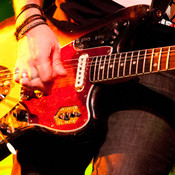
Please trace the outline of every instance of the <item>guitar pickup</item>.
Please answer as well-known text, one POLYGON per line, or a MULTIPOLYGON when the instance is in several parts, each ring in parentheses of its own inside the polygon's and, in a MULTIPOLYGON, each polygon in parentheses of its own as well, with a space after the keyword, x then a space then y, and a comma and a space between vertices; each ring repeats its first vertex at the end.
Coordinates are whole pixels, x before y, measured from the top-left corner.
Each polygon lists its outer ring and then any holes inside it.
POLYGON ((89 57, 89 55, 85 53, 83 54, 79 57, 78 64, 78 66, 76 75, 75 88, 77 91, 77 92, 81 92, 84 88, 85 76, 86 68, 86 64, 87 60, 89 57))

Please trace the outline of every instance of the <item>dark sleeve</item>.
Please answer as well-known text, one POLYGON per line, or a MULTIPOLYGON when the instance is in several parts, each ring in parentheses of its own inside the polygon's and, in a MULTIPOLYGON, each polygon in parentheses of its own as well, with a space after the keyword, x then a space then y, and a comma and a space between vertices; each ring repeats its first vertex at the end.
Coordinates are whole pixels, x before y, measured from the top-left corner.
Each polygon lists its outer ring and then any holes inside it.
POLYGON ((87 21, 89 23, 94 22, 94 21, 99 19, 120 9, 124 7, 120 5, 111 0, 66 0, 64 4, 63 2, 60 7, 68 16, 70 18, 80 25, 83 25, 85 22, 87 25, 87 21))

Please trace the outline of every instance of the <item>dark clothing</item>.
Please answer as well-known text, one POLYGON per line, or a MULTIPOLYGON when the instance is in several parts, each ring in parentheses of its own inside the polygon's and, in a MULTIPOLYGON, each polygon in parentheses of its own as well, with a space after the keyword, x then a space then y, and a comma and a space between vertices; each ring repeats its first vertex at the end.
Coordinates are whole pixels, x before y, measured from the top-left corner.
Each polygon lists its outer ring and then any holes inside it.
POLYGON ((61 4, 60 8, 67 14, 69 18, 71 18, 77 23, 80 25, 87 25, 96 21, 122 8, 124 7, 116 3, 111 0, 102 0, 104 1, 96 0, 86 0, 80 1, 82 0, 77 0, 71 1, 73 0, 67 0, 66 2, 61 4))
MULTIPOLYGON (((108 133, 105 142, 101 148, 95 165, 93 175, 138 175, 142 174, 147 175, 168 175, 172 167, 175 160, 175 144, 174 140, 175 136, 175 129, 173 113, 174 113, 174 102, 166 98, 135 82, 130 82, 118 85, 114 87, 111 87, 106 96, 107 102, 112 101, 116 103, 111 107, 115 107, 116 111, 109 117, 108 124, 108 133)), ((172 91, 169 91, 169 95, 171 95, 172 91)), ((109 90, 108 88, 103 90, 109 90)))

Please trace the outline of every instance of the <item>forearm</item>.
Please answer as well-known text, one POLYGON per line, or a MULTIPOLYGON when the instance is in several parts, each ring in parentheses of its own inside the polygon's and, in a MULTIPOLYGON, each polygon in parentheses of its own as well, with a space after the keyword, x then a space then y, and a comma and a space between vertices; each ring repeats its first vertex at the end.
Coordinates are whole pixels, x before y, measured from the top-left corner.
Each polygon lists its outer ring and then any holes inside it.
POLYGON ((59 43, 55 34, 45 22, 45 17, 43 20, 42 12, 38 6, 34 5, 30 5, 30 8, 25 9, 27 4, 36 4, 41 7, 43 3, 43 0, 13 0, 16 19, 16 30, 15 35, 18 41, 17 53, 16 70, 15 81, 25 87, 29 89, 33 90, 37 89, 48 93, 48 81, 50 87, 50 81, 53 81, 58 75, 63 76, 67 74, 61 63, 60 56, 60 48, 59 43))
MULTIPOLYGON (((45 0, 13 0, 13 5, 15 13, 16 18, 17 17, 21 11, 21 10, 25 5, 30 4, 36 4, 42 7, 43 1, 45 0)), ((16 20, 17 25, 21 23, 28 17, 34 14, 41 14, 40 10, 36 8, 30 8, 26 10, 24 10, 26 11, 22 13, 19 17, 17 21, 16 20)))

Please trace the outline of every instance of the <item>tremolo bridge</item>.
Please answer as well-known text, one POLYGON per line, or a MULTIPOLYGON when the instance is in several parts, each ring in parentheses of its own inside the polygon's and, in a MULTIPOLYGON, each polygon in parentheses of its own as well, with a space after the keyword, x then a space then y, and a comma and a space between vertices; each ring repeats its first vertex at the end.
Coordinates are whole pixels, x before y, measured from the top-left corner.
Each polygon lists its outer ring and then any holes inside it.
MULTIPOLYGON (((0 130, 6 138, 9 134, 11 134, 29 125, 28 121, 28 117, 29 115, 28 111, 22 104, 18 103, 12 110, 0 119, 0 130)), ((4 140, 0 138, 0 141, 4 140)))

